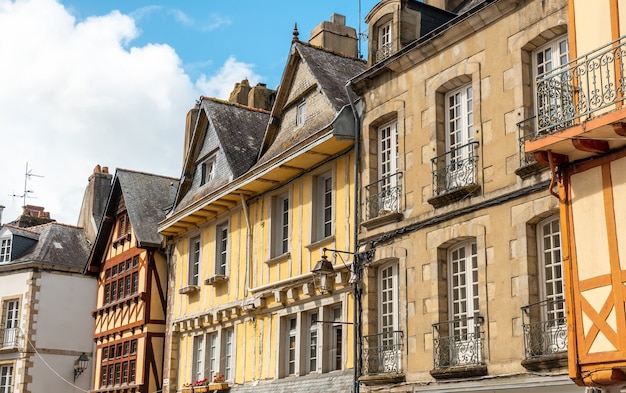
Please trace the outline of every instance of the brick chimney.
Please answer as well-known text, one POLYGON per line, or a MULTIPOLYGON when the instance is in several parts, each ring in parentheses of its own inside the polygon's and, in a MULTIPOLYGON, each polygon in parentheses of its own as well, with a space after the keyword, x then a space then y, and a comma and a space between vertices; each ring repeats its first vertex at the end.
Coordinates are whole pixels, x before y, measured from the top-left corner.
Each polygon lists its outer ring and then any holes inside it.
POLYGON ((356 58, 358 55, 358 44, 356 31, 354 28, 346 26, 346 16, 334 13, 330 17, 331 20, 322 22, 312 30, 309 40, 310 44, 316 46, 347 56, 356 58))
POLYGON ((12 223, 20 227, 25 228, 44 224, 56 221, 56 220, 50 218, 50 213, 45 211, 44 207, 32 205, 23 206, 23 213, 12 223))

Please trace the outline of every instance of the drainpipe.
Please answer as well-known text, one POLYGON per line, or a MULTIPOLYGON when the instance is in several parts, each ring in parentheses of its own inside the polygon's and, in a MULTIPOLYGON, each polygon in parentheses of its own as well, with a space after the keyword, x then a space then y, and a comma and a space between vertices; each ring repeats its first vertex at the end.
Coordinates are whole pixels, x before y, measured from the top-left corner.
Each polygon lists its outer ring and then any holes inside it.
POLYGON ((350 93, 350 88, 353 83, 349 80, 345 85, 345 89, 352 111, 354 119, 354 131, 355 135, 354 152, 354 215, 353 241, 354 251, 354 262, 353 271, 355 275, 354 289, 354 336, 353 340, 354 344, 353 354, 354 362, 354 393, 359 393, 359 381, 361 361, 359 354, 359 350, 361 346, 361 295, 360 291, 361 279, 361 261, 358 253, 359 249, 358 244, 358 232, 359 210, 360 203, 359 200, 359 189, 360 169, 359 165, 360 143, 360 119, 350 93))
POLYGON ((252 237, 252 233, 250 221, 249 216, 248 206, 243 193, 240 193, 240 196, 245 218, 246 222, 247 231, 246 244, 246 264, 245 277, 244 292, 244 296, 247 297, 250 291, 251 277, 251 255, 252 237))

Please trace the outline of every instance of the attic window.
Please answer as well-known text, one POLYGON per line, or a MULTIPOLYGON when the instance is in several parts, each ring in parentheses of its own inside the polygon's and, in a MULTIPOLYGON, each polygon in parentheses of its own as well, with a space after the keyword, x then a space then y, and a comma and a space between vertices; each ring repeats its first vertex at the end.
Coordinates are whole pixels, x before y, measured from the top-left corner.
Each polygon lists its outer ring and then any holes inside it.
POLYGON ((3 262, 9 262, 11 259, 11 237, 9 237, 0 240, 0 263, 3 262))
POLYGON ((200 170, 201 174, 200 185, 204 185, 213 179, 215 175, 215 156, 211 156, 205 160, 200 164, 200 170))
POLYGON ((302 125, 305 121, 306 115, 306 101, 303 100, 297 105, 296 110, 296 126, 302 125))

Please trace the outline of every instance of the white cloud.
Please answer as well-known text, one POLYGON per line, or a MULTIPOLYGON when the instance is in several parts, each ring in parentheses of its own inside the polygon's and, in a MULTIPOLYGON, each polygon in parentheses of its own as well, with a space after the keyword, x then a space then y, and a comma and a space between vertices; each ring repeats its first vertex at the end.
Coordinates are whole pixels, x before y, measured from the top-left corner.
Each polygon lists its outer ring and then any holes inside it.
POLYGON ((13 220, 21 211, 22 200, 8 195, 23 193, 25 163, 35 174, 45 176, 31 178, 27 187, 37 199, 28 199, 27 203, 44 206, 57 221, 75 225, 87 180, 96 164, 110 167, 111 173, 117 167, 179 177, 180 172, 185 114, 200 94, 183 70, 181 61, 173 49, 166 45, 128 46, 139 33, 132 17, 114 11, 105 16, 89 18, 79 23, 55 0, 0 0, 0 204, 6 206, 2 222, 13 220))
POLYGON ((216 74, 207 78, 205 75, 202 75, 196 83, 197 88, 201 91, 203 95, 210 97, 214 97, 222 99, 227 99, 235 84, 247 78, 251 86, 256 85, 262 78, 253 71, 254 65, 242 62, 236 60, 234 56, 230 56, 226 61, 224 65, 220 68, 216 74))

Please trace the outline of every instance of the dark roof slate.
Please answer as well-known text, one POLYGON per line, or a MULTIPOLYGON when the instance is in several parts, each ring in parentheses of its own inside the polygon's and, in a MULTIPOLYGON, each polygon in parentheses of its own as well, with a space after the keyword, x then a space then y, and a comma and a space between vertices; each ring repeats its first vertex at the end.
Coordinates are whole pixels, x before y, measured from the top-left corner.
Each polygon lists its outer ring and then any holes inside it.
POLYGON ((160 245, 162 236, 157 232, 158 223, 164 219, 173 202, 178 184, 178 179, 123 169, 117 169, 114 182, 119 181, 130 221, 138 243, 149 245, 160 245))
POLYGON ((8 228, 13 234, 22 236, 31 233, 30 239, 39 238, 35 245, 23 255, 11 261, 11 265, 23 263, 39 263, 52 266, 76 268, 82 269, 86 264, 90 249, 89 243, 82 228, 54 222, 47 224, 31 227, 27 230, 19 229, 12 227, 8 228), (35 236, 31 236, 34 232, 35 236))

